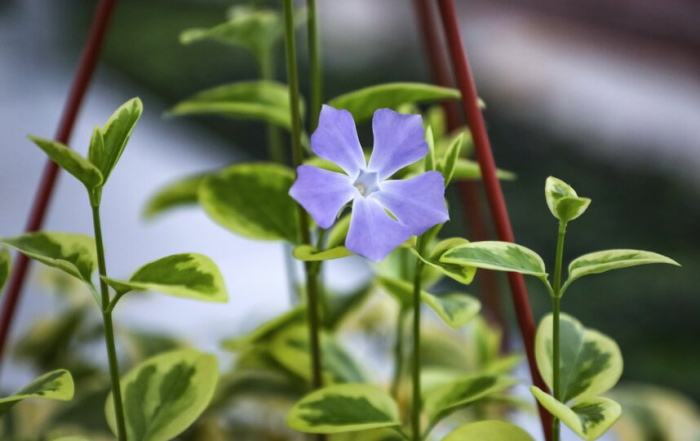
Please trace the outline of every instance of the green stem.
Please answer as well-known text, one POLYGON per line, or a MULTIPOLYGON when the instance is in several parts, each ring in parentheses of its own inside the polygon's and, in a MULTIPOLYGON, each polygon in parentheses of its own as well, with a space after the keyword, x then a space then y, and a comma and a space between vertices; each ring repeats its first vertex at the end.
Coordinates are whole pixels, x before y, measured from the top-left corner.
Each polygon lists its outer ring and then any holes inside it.
POLYGON ((319 117, 323 101, 322 92, 322 78, 321 55, 317 8, 317 0, 308 0, 308 38, 310 65, 310 132, 314 131, 318 124, 319 117))
MULTIPOLYGON (((421 317, 421 276, 424 264, 421 259, 416 259, 416 264, 414 278, 414 300, 413 304, 414 308, 413 327, 413 352, 412 375, 413 384, 412 393, 412 409, 411 420, 413 437, 414 441, 421 441, 421 435, 421 364, 420 341, 421 317)), ((416 247, 420 255, 422 240, 419 236, 416 247)))
MULTIPOLYGON (((564 243, 566 228, 566 222, 560 222, 558 234, 557 248, 555 266, 554 281, 552 301, 553 327, 553 334, 552 338, 553 342, 553 395, 556 400, 562 401, 560 386, 560 312, 561 290, 561 279, 564 243)), ((552 424, 552 441, 559 441, 560 435, 560 422, 558 418, 553 415, 552 424)))
POLYGON ((404 341, 404 332, 406 313, 405 308, 400 308, 398 314, 397 318, 396 337, 394 351, 394 356, 395 362, 393 378, 391 388, 391 395, 398 400, 398 394, 404 363, 403 351, 404 341))
MULTIPOLYGON (((301 142, 301 123, 299 89, 296 59, 296 48, 294 30, 294 19, 293 0, 284 0, 286 62, 290 96, 292 144, 295 168, 303 163, 303 152, 301 142)), ((307 317, 309 332, 311 365, 312 369, 312 389, 320 389, 323 385, 321 366, 321 354, 319 338, 319 316, 318 312, 319 298, 318 282, 314 262, 305 262, 307 294, 307 317)), ((301 233, 301 243, 311 245, 310 223, 307 215, 302 206, 298 205, 299 222, 301 233)), ((325 440, 325 435, 317 435, 316 440, 325 440)))
MULTIPOLYGON (((266 126, 268 146, 268 154, 270 159, 276 163, 284 164, 285 160, 282 142, 282 135, 279 128, 273 124, 268 122, 266 126)), ((260 72, 262 80, 270 81, 274 81, 274 64, 273 53, 271 49, 266 49, 268 50, 261 51, 259 55, 260 72)))
POLYGON ((126 427, 121 393, 118 362, 116 351, 112 314, 109 308, 110 302, 108 286, 102 278, 107 276, 107 272, 100 217, 100 209, 99 205, 92 205, 94 231, 97 251, 98 263, 100 277, 101 299, 101 304, 103 319, 105 330, 105 339, 109 363, 110 376, 112 385, 112 393, 114 404, 115 415, 117 426, 117 432, 119 441, 127 441, 126 427))

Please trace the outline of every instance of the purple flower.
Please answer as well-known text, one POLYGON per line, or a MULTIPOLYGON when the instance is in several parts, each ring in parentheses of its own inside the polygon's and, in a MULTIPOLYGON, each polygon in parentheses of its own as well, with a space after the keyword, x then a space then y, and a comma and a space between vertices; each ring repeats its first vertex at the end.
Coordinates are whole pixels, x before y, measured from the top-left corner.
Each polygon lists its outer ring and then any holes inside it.
POLYGON ((430 151, 424 137, 421 116, 400 114, 389 109, 379 109, 374 114, 372 123, 374 138, 374 148, 368 165, 361 147, 352 115, 347 111, 323 106, 318 127, 311 137, 312 150, 320 157, 336 164, 344 170, 345 174, 333 172, 306 165, 297 168, 298 176, 289 194, 307 210, 320 227, 326 229, 331 227, 343 207, 352 201, 352 216, 346 242, 347 249, 375 262, 383 260, 391 251, 414 235, 421 235, 434 225, 446 222, 449 218, 444 199, 444 180, 440 172, 430 171, 405 180, 388 180, 399 170, 423 158, 430 151))

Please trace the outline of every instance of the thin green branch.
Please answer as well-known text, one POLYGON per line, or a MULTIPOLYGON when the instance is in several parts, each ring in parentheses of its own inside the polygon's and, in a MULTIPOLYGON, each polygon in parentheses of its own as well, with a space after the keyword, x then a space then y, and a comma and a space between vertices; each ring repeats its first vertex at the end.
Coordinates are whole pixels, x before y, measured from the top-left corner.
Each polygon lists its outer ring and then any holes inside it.
POLYGON ((310 132, 312 132, 317 128, 320 113, 323 101, 322 92, 323 84, 321 60, 321 53, 318 18, 317 0, 308 0, 308 39, 310 63, 310 132))
MULTIPOLYGON (((553 368, 553 395, 555 399, 562 401, 560 386, 560 311, 561 289, 561 277, 563 257, 564 242, 566 231, 566 222, 560 222, 558 234, 554 279, 552 302, 553 326, 553 368)), ((552 437, 553 441, 558 441, 560 437, 560 421, 557 417, 553 415, 552 424, 552 437)))
POLYGON ((97 251, 98 263, 100 278, 102 312, 105 331, 105 340, 108 356, 116 423, 117 425, 117 433, 119 441, 126 441, 126 427, 121 392, 119 372, 111 310, 109 310, 110 302, 108 286, 102 277, 107 277, 106 262, 103 241, 99 205, 92 206, 94 232, 97 251))
MULTIPOLYGON (((286 61, 290 96, 291 122, 293 156, 295 168, 303 163, 303 153, 301 141, 301 125, 300 104, 295 36, 294 31, 294 12, 292 0, 284 0, 285 38, 286 61)), ((309 332, 311 365, 312 371, 312 389, 320 389, 323 385, 321 362, 320 335, 319 331, 320 325, 318 310, 319 300, 318 279, 315 273, 313 262, 305 262, 307 294, 307 317, 309 332)), ((299 204, 298 212, 302 244, 311 245, 310 223, 307 214, 299 204)), ((325 435, 317 435, 317 440, 325 440, 325 435)))
MULTIPOLYGON (((421 259, 416 259, 416 264, 414 278, 414 289, 413 304, 414 308, 413 327, 413 352, 412 375, 413 386, 412 391, 412 407, 411 420, 413 439, 415 441, 421 440, 421 375, 421 360, 420 341, 421 319, 421 277, 424 264, 421 259)), ((415 246, 420 255, 422 251, 422 238, 419 237, 415 246)))

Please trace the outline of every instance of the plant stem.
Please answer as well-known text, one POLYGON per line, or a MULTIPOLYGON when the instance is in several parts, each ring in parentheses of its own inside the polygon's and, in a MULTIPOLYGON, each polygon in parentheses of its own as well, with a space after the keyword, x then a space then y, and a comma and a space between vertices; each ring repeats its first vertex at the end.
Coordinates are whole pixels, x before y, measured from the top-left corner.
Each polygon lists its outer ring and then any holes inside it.
MULTIPOLYGON (((296 48, 294 30, 294 13, 292 0, 284 0, 285 36, 286 61, 290 96, 292 143, 294 164, 296 168, 303 163, 303 152, 301 142, 301 123, 299 90, 296 57, 296 48)), ((321 352, 319 338, 319 316, 318 312, 319 298, 317 273, 314 269, 314 262, 305 262, 307 294, 307 318, 309 331, 310 353, 312 372, 312 389, 320 389, 323 385, 321 366, 321 352)), ((307 214, 300 204, 298 210, 299 222, 301 233, 301 243, 311 245, 310 223, 307 214)), ((325 441, 325 435, 318 435, 316 439, 325 441)))
MULTIPOLYGON (((280 129, 271 123, 267 123, 266 127, 267 131, 268 151, 269 158, 276 163, 284 163, 285 160, 280 129)), ((271 49, 263 50, 259 55, 260 72, 262 80, 270 81, 274 81, 274 64, 273 53, 271 49)))
POLYGON ((322 70, 321 63, 319 29, 318 23, 317 4, 317 0, 308 0, 308 39, 310 63, 310 133, 317 127, 323 100, 322 95, 322 70))
POLYGON ((119 370, 115 344, 114 331, 112 319, 112 313, 108 310, 110 301, 108 287, 102 277, 107 275, 105 255, 102 234, 99 205, 92 205, 94 233, 96 243, 100 280, 102 311, 103 319, 105 330, 105 339, 109 363, 110 376, 112 385, 112 391, 117 429, 118 439, 121 441, 126 441, 126 427, 121 392, 119 370))
MULTIPOLYGON (((560 323, 561 277, 563 256, 564 242, 566 230, 566 222, 560 222, 559 226, 556 257, 552 303, 553 325, 553 334, 552 338, 553 342, 553 395, 556 400, 561 401, 560 380, 560 323)), ((553 415, 552 424, 552 441, 558 441, 560 434, 560 422, 558 418, 553 415)))
POLYGON ((401 377, 403 372, 404 359, 403 355, 405 318, 406 318, 406 312, 404 308, 400 308, 398 314, 397 318, 396 337, 394 351, 395 365, 391 389, 391 395, 397 400, 401 377))
MULTIPOLYGON (((420 342, 421 316, 421 276, 424 265, 422 259, 416 259, 416 264, 414 278, 414 306, 413 329, 413 352, 412 375, 413 384, 412 393, 412 416, 411 421, 412 425, 413 441, 421 441, 421 365, 420 342)), ((418 237, 416 248, 421 253, 422 238, 418 237)))

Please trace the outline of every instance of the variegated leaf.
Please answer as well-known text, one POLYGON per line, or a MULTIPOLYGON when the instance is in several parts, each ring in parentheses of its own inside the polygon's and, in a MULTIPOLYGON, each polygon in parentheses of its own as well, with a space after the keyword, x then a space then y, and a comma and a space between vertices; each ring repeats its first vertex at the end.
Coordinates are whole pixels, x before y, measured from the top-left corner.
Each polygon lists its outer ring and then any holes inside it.
MULTIPOLYGON (((309 352, 310 348, 308 328, 304 325, 291 327, 277 334, 270 345, 270 352, 278 363, 297 375, 308 380, 311 376, 311 369, 309 352)), ((321 363, 326 384, 339 383, 360 383, 368 381, 366 375, 362 369, 344 349, 334 337, 324 332, 320 336, 320 341, 322 358, 321 363)))
POLYGON ((288 194, 295 178, 294 171, 284 166, 267 163, 236 164, 204 180, 199 190, 199 200, 206 213, 216 222, 232 232, 248 238, 262 240, 285 240, 294 244, 299 241, 300 231, 297 204, 288 194))
POLYGON ((48 232, 38 232, 0 239, 0 244, 19 251, 31 259, 36 260, 48 266, 56 268, 80 280, 86 284, 99 304, 101 300, 92 283, 92 275, 97 266, 96 244, 93 238, 79 234, 48 232))
POLYGON ((619 404, 614 401, 607 398, 599 397, 589 397, 576 402, 573 406, 569 407, 558 401, 553 397, 535 386, 531 386, 531 391, 541 405, 558 418, 579 436, 587 441, 592 441, 600 437, 618 420, 621 415, 621 408, 619 404))
POLYGON ((10 253, 5 249, 0 249, 0 293, 1 293, 8 278, 11 272, 11 263, 12 265, 10 253))
POLYGON ((681 266, 675 261, 665 256, 655 253, 646 251, 618 249, 620 250, 609 250, 596 252, 584 255, 572 261, 569 266, 569 278, 566 283, 567 287, 574 281, 584 276, 606 272, 612 270, 650 264, 667 264, 681 266))
POLYGON ((207 257, 196 253, 183 253, 166 257, 144 265, 135 272, 128 281, 120 281, 108 278, 102 278, 119 293, 123 294, 130 291, 153 291, 174 296, 193 299, 203 301, 225 303, 228 299, 222 275, 214 262, 207 257))
POLYGON ((67 146, 59 142, 32 136, 27 136, 31 141, 39 147, 58 165, 79 180, 86 188, 90 192, 103 184, 104 180, 101 171, 89 161, 78 153, 67 146))
POLYGON ((455 171, 457 161, 458 161, 462 144, 462 136, 459 136, 453 141, 440 162, 438 169, 442 174, 444 179, 446 188, 451 181, 455 171))
POLYGON ((293 249, 293 256, 297 259, 303 261, 321 261, 338 259, 354 255, 353 253, 343 246, 338 246, 324 250, 320 250, 310 245, 299 245, 293 249))
POLYGON ((194 205, 198 203, 198 193, 200 184, 205 180, 209 173, 203 173, 192 175, 168 184, 157 190, 147 202, 144 212, 145 218, 152 218, 163 213, 179 207, 194 205))
POLYGON ((74 385, 72 377, 68 371, 61 369, 44 374, 27 385, 11 396, 0 399, 0 415, 2 415, 20 401, 25 399, 36 398, 48 399, 62 401, 68 401, 72 399, 74 394, 74 385))
POLYGON ((205 114, 215 114, 235 119, 268 122, 287 129, 291 127, 290 116, 290 104, 287 86, 277 82, 260 80, 232 83, 201 92, 179 103, 169 111, 169 115, 179 116, 205 114))
POLYGON ((140 98, 133 98, 125 103, 116 110, 101 130, 103 139, 102 152, 100 155, 89 155, 92 157, 101 157, 101 163, 95 165, 101 172, 105 183, 119 160, 143 111, 143 106, 140 98))
POLYGON ((545 186, 545 195, 547 204, 550 210, 555 217, 565 223, 575 219, 583 214, 590 204, 591 200, 587 198, 583 198, 579 197, 574 189, 565 182, 551 176, 547 178, 545 186))
POLYGON ((332 386, 313 392, 294 405, 287 417, 287 423, 291 429, 307 433, 325 433, 329 434, 400 426, 397 404, 386 392, 375 386, 364 384, 345 384, 332 386))
POLYGON ((420 83, 386 83, 357 90, 334 98, 328 104, 337 109, 344 109, 350 111, 354 118, 356 123, 362 122, 372 117, 377 108, 396 108, 405 104, 414 104, 432 101, 439 101, 449 99, 459 99, 461 95, 459 91, 455 89, 420 83))
MULTIPOLYGON (((576 319, 566 314, 560 314, 560 391, 563 402, 576 401, 595 396, 605 393, 615 385, 622 374, 623 364, 621 353, 617 344, 610 338, 594 330, 587 329, 576 319)), ((536 357, 538 368, 548 386, 553 388, 552 351, 553 318, 551 314, 543 319, 538 328, 536 336, 536 357)))
MULTIPOLYGON (((213 397, 218 379, 218 363, 215 356, 202 353, 195 350, 186 349, 164 353, 149 359, 136 367, 121 379, 128 440, 165 441, 173 439, 186 430, 200 415, 206 408, 213 397)), ((116 434, 116 424, 112 393, 106 400, 105 413, 110 428, 116 434)))
POLYGON ((546 278, 547 274, 544 263, 538 254, 528 248, 512 243, 495 241, 471 242, 470 243, 453 247, 445 251, 440 258, 440 262, 445 263, 501 271, 518 273, 535 276, 539 278, 546 278))
POLYGON ((462 441, 466 440, 483 441, 535 441, 527 432, 515 425, 503 421, 489 420, 464 425, 447 435, 442 441, 462 441))
POLYGON ((454 411, 467 406, 485 397, 502 392, 518 383, 515 379, 503 376, 487 375, 473 375, 456 380, 438 387, 426 393, 424 400, 424 409, 428 416, 430 423, 434 424, 454 411))
MULTIPOLYGON (((437 296, 433 295, 426 291, 421 290, 421 301, 431 308, 447 325, 454 329, 460 328, 476 317, 481 309, 481 304, 479 300, 467 294, 459 293, 451 293, 437 296)), ((380 276, 376 277, 378 284, 398 301, 403 308, 413 307, 413 284, 402 280, 380 276)))
POLYGON ((438 270, 445 275, 463 284, 469 284, 473 281, 477 268, 474 266, 469 266, 458 264, 453 264, 441 262, 441 257, 449 250, 458 246, 468 244, 468 240, 461 238, 449 238, 440 242, 435 246, 427 257, 422 256, 412 247, 411 252, 423 261, 427 265, 438 270))

